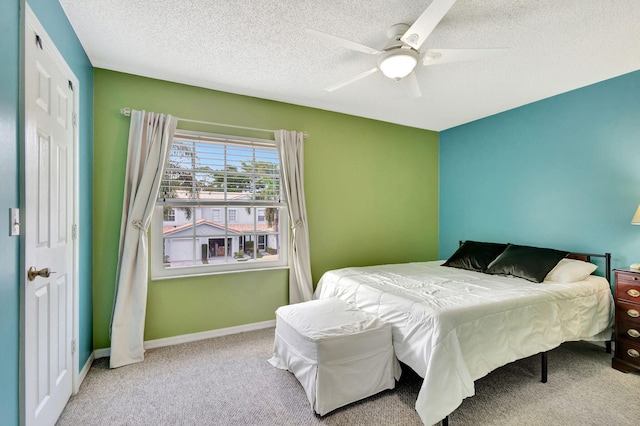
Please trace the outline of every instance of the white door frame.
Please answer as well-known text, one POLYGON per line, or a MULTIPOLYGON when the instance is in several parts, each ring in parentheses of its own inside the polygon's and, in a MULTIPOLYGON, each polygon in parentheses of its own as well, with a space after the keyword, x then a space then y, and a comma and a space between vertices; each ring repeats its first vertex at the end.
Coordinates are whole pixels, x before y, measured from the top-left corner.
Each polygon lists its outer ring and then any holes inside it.
POLYGON ((26 124, 27 120, 25 102, 25 84, 26 66, 24 54, 25 42, 34 42, 25 39, 31 27, 45 41, 53 59, 71 82, 73 86, 74 109, 73 114, 73 149, 72 180, 73 227, 72 236, 72 267, 70 272, 72 280, 72 346, 72 368, 73 394, 76 394, 80 385, 79 380, 80 376, 78 339, 79 335, 79 286, 78 282, 79 272, 79 252, 78 248, 79 212, 79 132, 80 122, 78 113, 80 100, 80 82, 61 54, 28 4, 21 1, 24 6, 24 16, 21 12, 21 30, 20 34, 21 42, 20 75, 20 174, 19 178, 20 192, 20 221, 21 225, 20 248, 20 376, 20 390, 19 395, 21 424, 25 423, 25 377, 24 373, 25 365, 25 290, 27 281, 26 246, 24 233, 25 215, 25 209, 24 202, 27 189, 25 183, 25 150, 26 124))

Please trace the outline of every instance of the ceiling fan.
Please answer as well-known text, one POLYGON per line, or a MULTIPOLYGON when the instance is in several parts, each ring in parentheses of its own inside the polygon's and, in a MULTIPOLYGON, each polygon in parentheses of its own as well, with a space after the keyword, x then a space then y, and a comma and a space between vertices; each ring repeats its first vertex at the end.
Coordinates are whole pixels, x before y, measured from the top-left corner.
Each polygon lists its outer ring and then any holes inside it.
POLYGON ((357 81, 379 71, 388 78, 401 83, 408 95, 412 97, 421 97, 421 91, 415 73, 415 68, 421 60, 423 65, 479 59, 505 50, 500 48, 486 49, 420 49, 424 42, 444 16, 457 0, 433 0, 427 8, 411 26, 402 23, 391 26, 387 31, 389 40, 381 50, 377 50, 365 45, 313 29, 306 29, 307 33, 348 49, 377 56, 377 65, 373 68, 339 82, 326 87, 326 91, 332 92, 357 81))

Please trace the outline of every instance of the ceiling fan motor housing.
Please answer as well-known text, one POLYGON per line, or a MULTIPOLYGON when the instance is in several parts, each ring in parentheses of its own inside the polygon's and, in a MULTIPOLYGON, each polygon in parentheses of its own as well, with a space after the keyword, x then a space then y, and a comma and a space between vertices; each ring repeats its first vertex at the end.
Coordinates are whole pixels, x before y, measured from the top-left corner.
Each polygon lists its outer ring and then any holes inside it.
POLYGON ((389 78, 397 81, 405 77, 411 73, 417 64, 419 57, 419 52, 400 40, 409 27, 407 24, 400 23, 392 26, 387 30, 387 35, 389 39, 384 48, 378 57, 378 67, 385 76, 389 78))

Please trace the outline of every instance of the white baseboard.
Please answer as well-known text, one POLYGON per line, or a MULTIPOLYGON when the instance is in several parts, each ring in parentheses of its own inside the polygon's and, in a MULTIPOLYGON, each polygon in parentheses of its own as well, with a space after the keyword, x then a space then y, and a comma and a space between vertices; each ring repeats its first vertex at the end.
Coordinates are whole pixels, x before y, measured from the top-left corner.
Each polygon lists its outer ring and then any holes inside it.
MULTIPOLYGON (((169 346, 223 336, 273 327, 275 326, 275 319, 266 321, 238 326, 212 330, 160 339, 145 341, 144 346, 145 350, 155 348, 169 346)), ((94 350, 94 355, 96 359, 110 356, 110 348, 103 348, 94 350)))
POLYGON ((109 357, 110 355, 110 348, 101 348, 103 349, 98 349, 94 350, 94 355, 95 359, 103 358, 105 357, 109 357))
POLYGON ((80 371, 74 384, 73 395, 77 394, 79 390, 80 386, 87 375, 90 369, 95 358, 95 352, 92 352, 85 363, 83 367, 80 371))

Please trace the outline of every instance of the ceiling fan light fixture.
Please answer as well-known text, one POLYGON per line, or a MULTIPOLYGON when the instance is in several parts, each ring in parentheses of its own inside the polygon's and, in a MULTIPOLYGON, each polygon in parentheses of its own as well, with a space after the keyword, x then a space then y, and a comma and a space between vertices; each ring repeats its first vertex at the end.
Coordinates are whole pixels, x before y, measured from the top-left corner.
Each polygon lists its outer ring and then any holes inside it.
POLYGON ((378 67, 383 74, 390 79, 399 80, 409 75, 413 70, 417 64, 419 56, 417 52, 412 49, 398 48, 384 52, 379 56, 378 67))

